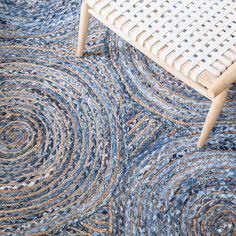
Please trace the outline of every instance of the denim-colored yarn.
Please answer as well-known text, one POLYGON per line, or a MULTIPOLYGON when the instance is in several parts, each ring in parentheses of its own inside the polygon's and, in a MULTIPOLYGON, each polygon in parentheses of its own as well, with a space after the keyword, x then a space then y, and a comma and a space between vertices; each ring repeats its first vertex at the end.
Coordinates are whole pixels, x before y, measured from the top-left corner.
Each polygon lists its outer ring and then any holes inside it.
POLYGON ((95 236, 108 235, 148 235, 152 236, 189 235, 235 235, 236 221, 236 117, 235 84, 231 89, 224 109, 204 148, 196 149, 196 143, 210 103, 196 92, 186 86, 106 28, 92 17, 84 57, 79 58, 75 55, 79 17, 80 0, 32 0, 1 0, 0 5, 0 171, 0 234, 8 236, 35 235, 91 235, 95 236))

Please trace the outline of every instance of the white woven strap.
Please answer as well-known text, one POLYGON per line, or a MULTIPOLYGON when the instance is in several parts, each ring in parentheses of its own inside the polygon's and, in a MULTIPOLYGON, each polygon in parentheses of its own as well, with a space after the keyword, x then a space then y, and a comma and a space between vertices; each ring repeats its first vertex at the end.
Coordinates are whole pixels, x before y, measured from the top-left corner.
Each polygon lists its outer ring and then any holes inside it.
POLYGON ((184 74, 186 76, 196 80, 199 74, 206 70, 217 77, 236 60, 236 0, 145 0, 89 0, 89 4, 95 11, 106 19, 111 24, 115 25, 116 20, 122 16, 122 21, 119 21, 119 25, 116 25, 122 32, 157 56, 162 60, 184 74))

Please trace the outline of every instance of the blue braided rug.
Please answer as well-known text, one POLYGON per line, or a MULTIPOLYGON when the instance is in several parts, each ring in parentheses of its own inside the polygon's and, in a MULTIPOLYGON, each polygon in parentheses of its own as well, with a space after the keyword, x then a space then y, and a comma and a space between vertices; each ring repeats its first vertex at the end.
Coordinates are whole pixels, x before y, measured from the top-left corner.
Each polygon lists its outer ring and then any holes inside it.
POLYGON ((84 58, 75 57, 79 17, 80 0, 0 0, 0 7, 0 142, 0 235, 10 236, 41 235, 81 236, 140 235, 160 236, 195 235, 211 235, 236 236, 236 85, 232 86, 223 111, 204 148, 197 150, 196 145, 210 102, 165 71, 92 18, 84 58))

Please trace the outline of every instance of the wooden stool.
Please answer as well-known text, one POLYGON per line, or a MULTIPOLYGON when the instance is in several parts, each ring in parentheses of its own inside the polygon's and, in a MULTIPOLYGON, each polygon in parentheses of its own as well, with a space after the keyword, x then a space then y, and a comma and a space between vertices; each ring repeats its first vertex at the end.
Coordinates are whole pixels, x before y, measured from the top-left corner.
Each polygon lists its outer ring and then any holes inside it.
POLYGON ((198 142, 198 148, 203 146, 223 107, 229 87, 236 79, 236 1, 232 0, 212 0, 206 1, 200 0, 196 1, 192 0, 173 1, 163 0, 83 0, 81 8, 81 13, 77 52, 78 56, 82 56, 85 44, 88 29, 90 14, 96 18, 125 40, 138 49, 161 66, 191 87, 212 101, 212 103, 198 142))

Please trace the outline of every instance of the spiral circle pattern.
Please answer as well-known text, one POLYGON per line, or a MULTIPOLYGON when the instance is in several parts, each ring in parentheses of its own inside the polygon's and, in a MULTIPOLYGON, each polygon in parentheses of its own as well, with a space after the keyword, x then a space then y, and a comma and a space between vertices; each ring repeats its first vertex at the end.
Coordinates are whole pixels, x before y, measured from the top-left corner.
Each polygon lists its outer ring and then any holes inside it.
POLYGON ((80 0, 30 0, 1 0, 0 5, 0 171, 0 235, 12 236, 25 235, 69 236, 86 235, 98 236, 107 235, 147 236, 192 235, 213 235, 236 236, 236 194, 235 189, 236 163, 235 156, 236 146, 235 139, 236 131, 235 120, 236 115, 235 84, 230 90, 227 102, 218 122, 210 136, 205 147, 200 150, 195 148, 199 133, 210 104, 207 100, 186 86, 118 37, 92 17, 85 50, 85 55, 82 59, 75 56, 78 30, 80 0))
POLYGON ((80 218, 92 213, 100 205, 106 201, 116 183, 119 170, 120 156, 120 148, 118 116, 117 108, 114 106, 117 98, 113 98, 114 92, 110 88, 97 82, 105 72, 101 70, 100 75, 96 70, 96 63, 91 61, 76 62, 72 57, 68 60, 69 55, 65 56, 58 55, 55 51, 23 47, 14 48, 9 47, 4 50, 5 58, 2 62, 1 78, 0 113, 0 175, 1 181, 0 188, 1 192, 0 201, 0 233, 5 233, 29 235, 47 234, 60 225, 75 218, 80 218), (50 61, 46 60, 50 56, 50 61))
MULTIPOLYGON (((117 194, 117 200, 114 206, 114 215, 119 219, 116 233, 120 232, 121 235, 197 235, 234 235, 236 227, 236 206, 235 181, 236 167, 235 150, 231 149, 223 151, 215 150, 204 150, 200 151, 191 144, 197 140, 197 136, 187 137, 177 138, 170 143, 165 145, 159 150, 155 148, 144 156, 139 158, 141 163, 132 163, 124 178, 117 194)), ((227 137, 232 138, 232 134, 227 137)))
POLYGON ((8 38, 17 37, 17 38, 24 37, 32 37, 42 35, 46 36, 47 35, 56 33, 61 31, 67 27, 71 27, 78 23, 79 19, 78 10, 80 6, 80 1, 75 1, 63 0, 65 1, 44 0, 40 1, 36 0, 31 1, 13 0, 2 0, 0 4, 0 13, 1 17, 0 24, 0 30, 3 29, 3 35, 8 38))

